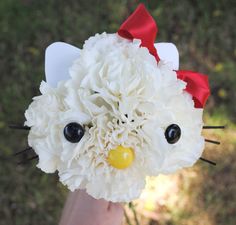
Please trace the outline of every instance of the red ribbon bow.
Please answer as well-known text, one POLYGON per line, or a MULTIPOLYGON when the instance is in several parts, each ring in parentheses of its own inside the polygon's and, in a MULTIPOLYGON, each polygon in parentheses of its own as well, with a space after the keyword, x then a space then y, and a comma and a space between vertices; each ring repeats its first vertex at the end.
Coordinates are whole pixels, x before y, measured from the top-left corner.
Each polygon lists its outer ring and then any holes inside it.
POLYGON ((139 4, 139 5, 132 15, 131 14, 128 18, 121 26, 118 31, 118 34, 122 37, 133 40, 134 39, 141 39, 141 46, 146 47, 147 47, 150 53, 156 58, 156 59, 158 63, 160 59, 157 53, 157 51, 154 45, 154 43, 158 29, 156 25, 155 21, 146 9, 144 5, 143 4, 139 4))
POLYGON ((191 71, 183 70, 180 70, 176 71, 178 79, 180 79, 186 82, 187 84, 185 90, 193 96, 193 98, 195 105, 196 108, 204 108, 206 102, 210 94, 209 82, 208 81, 208 76, 203 74, 191 71))
MULTIPOLYGON (((137 8, 120 27, 118 33, 121 37, 132 40, 135 39, 141 39, 141 46, 146 47, 152 55, 156 58, 157 62, 161 61, 160 60, 157 51, 154 45, 155 40, 158 29, 156 25, 155 21, 146 9, 143 4, 139 4, 137 8)), ((180 71, 176 71, 178 79, 185 81, 187 85, 185 90, 193 96, 194 103, 196 108, 203 108, 206 102, 206 101, 210 94, 210 90, 207 76, 202 74, 190 71, 178 70, 180 71)))

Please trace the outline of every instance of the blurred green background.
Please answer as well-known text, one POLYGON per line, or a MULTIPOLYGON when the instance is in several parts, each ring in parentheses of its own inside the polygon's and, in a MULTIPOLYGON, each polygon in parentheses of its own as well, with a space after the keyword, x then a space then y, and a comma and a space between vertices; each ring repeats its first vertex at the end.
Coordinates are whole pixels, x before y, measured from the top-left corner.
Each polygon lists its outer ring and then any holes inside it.
MULTIPOLYGON (((56 41, 63 41, 81 47, 84 41, 90 36, 104 31, 112 33, 116 31, 128 15, 135 9, 139 2, 144 2, 158 24, 159 30, 157 41, 174 42, 178 47, 180 54, 180 68, 193 70, 209 75, 212 94, 208 101, 204 116, 205 123, 209 125, 227 125, 227 129, 220 131, 210 131, 204 132, 205 137, 222 141, 220 146, 207 144, 204 154, 205 157, 217 162, 216 168, 199 161, 193 168, 186 169, 170 177, 161 178, 175 186, 168 189, 168 185, 161 188, 169 193, 162 193, 155 202, 144 199, 137 201, 137 211, 140 224, 157 225, 199 225, 236 225, 236 219, 236 127, 236 66, 235 62, 236 58, 236 0, 210 0, 206 1, 188 0, 152 0, 148 1, 120 0, 114 1, 102 0, 0 0, 0 136, 0 225, 56 225, 68 191, 58 181, 57 175, 48 175, 35 168, 36 161, 23 166, 16 166, 16 161, 25 157, 12 157, 13 153, 23 149, 27 146, 27 132, 9 130, 8 123, 24 123, 24 112, 33 97, 39 93, 38 89, 40 82, 44 77, 44 51, 49 44, 56 41)), ((161 186, 166 182, 158 180, 153 183, 161 186)), ((153 191, 152 180, 147 190, 153 191)), ((135 224, 128 209, 131 219, 131 223, 135 224)))

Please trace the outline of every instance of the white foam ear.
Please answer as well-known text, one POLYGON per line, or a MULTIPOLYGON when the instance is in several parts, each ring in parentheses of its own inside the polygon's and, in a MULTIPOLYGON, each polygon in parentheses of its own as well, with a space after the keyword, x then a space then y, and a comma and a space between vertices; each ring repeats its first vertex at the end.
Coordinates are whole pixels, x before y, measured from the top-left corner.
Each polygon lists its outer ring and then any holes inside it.
POLYGON ((157 50, 157 52, 161 60, 172 63, 174 71, 179 69, 179 55, 178 51, 176 47, 173 43, 155 43, 155 46, 157 50))
POLYGON ((80 49, 66 43, 60 42, 55 42, 47 47, 45 54, 45 70, 46 80, 52 87, 56 87, 58 82, 62 80, 66 80, 70 78, 69 73, 69 69, 72 65, 73 61, 80 57, 80 49))

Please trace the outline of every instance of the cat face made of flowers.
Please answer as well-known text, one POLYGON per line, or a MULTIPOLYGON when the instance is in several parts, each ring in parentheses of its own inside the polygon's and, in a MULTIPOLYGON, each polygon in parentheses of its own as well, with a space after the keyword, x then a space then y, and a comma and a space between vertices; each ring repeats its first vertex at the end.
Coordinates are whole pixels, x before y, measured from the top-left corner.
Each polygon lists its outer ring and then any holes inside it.
POLYGON ((145 177, 171 173, 181 168, 192 166, 200 157, 204 148, 204 139, 201 135, 202 125, 202 108, 209 93, 205 93, 205 98, 199 97, 197 80, 206 79, 205 76, 192 73, 192 79, 186 71, 177 71, 179 62, 177 48, 171 43, 160 43, 147 46, 141 35, 139 34, 131 38, 132 32, 125 36, 130 29, 125 27, 131 21, 131 29, 145 25, 132 24, 133 17, 140 21, 140 15, 150 20, 150 16, 142 4, 128 19, 121 27, 118 33, 112 34, 101 33, 89 38, 81 49, 59 42, 50 45, 46 51, 46 82, 42 82, 40 87, 41 95, 33 98, 33 101, 25 113, 26 120, 25 125, 30 127, 28 142, 39 158, 38 167, 46 173, 58 172, 61 182, 71 190, 84 189, 95 198, 102 198, 115 202, 128 202, 138 197, 145 186, 145 177))

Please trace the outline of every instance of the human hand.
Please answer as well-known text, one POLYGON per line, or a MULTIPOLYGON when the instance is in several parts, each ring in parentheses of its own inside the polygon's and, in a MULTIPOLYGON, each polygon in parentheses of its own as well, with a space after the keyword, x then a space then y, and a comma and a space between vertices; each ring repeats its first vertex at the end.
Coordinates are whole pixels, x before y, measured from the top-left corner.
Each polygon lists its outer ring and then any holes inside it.
POLYGON ((81 190, 70 193, 65 206, 63 212, 59 225, 121 225, 123 217, 123 208, 120 203, 116 203, 108 202, 104 200, 97 200, 90 196, 83 190, 81 190))

